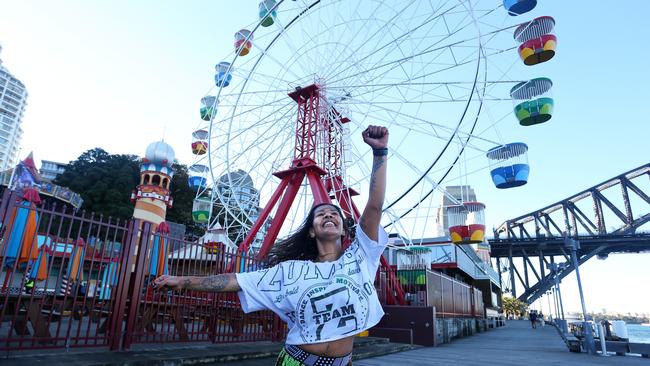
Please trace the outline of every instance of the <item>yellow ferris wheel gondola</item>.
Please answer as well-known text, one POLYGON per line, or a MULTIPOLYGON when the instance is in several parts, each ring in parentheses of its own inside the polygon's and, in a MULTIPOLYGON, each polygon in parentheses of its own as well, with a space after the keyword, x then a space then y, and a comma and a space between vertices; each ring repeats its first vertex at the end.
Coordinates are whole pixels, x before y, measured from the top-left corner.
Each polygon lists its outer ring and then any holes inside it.
POLYGON ((514 39, 521 43, 518 50, 520 56, 525 65, 530 66, 545 62, 554 57, 557 45, 557 37, 552 32, 554 28, 555 22, 554 18, 547 16, 543 16, 533 19, 532 21, 519 25, 514 32, 514 39))
POLYGON ((253 35, 251 31, 246 29, 240 29, 235 35, 235 41, 234 45, 236 51, 239 56, 245 56, 249 53, 252 46, 253 35))
POLYGON ((198 155, 203 155, 207 153, 208 147, 208 136, 209 134, 207 130, 201 129, 192 133, 192 142, 191 146, 193 154, 198 155))
POLYGON ((485 205, 480 202, 465 202, 460 204, 447 207, 447 217, 449 228, 449 235, 453 244, 465 244, 480 243, 484 241, 485 227, 485 205))

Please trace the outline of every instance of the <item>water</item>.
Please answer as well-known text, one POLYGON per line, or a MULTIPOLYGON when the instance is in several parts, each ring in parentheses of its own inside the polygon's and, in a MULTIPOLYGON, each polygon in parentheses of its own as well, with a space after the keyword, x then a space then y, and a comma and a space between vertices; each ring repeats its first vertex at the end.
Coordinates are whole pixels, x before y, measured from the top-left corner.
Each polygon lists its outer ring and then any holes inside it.
POLYGON ((650 326, 646 326, 637 324, 626 324, 628 331, 629 341, 636 343, 650 343, 650 326))

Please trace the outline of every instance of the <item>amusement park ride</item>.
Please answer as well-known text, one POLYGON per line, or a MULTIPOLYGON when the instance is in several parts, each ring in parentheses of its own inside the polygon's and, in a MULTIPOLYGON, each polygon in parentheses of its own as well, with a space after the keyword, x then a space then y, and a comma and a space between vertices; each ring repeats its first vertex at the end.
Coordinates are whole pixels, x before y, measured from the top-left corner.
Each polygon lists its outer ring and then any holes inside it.
POLYGON ((259 5, 259 17, 247 28, 235 32, 234 48, 226 60, 216 63, 213 92, 201 98, 201 124, 193 131, 191 148, 197 159, 189 169, 189 185, 197 191, 193 207, 193 219, 208 229, 223 229, 242 254, 254 248, 258 259, 264 258, 279 235, 297 228, 312 204, 336 200, 347 218, 356 221, 360 214, 352 199, 368 182, 370 172, 364 161, 365 151, 353 137, 370 123, 387 125, 391 133, 390 174, 383 224, 409 242, 430 232, 431 195, 435 190, 452 199, 453 205, 445 207, 451 241, 456 244, 485 243, 485 204, 451 196, 443 187, 452 169, 460 171, 462 184, 470 174, 489 165, 492 181, 498 190, 526 185, 529 175, 528 146, 521 142, 503 143, 495 125, 513 112, 510 107, 502 118, 494 117, 503 101, 514 101, 514 113, 521 126, 532 126, 549 121, 553 115, 552 80, 544 77, 513 81, 506 76, 515 48, 524 65, 532 66, 552 59, 556 49, 553 18, 545 16, 506 26, 487 25, 508 23, 537 6, 537 0, 489 0, 444 2, 434 6, 427 2, 409 1, 390 4, 336 1, 286 1, 264 0, 259 5), (502 36, 513 37, 519 46, 509 45, 502 36), (482 157, 490 163, 471 167, 482 157), (495 69, 496 80, 487 79, 495 69))

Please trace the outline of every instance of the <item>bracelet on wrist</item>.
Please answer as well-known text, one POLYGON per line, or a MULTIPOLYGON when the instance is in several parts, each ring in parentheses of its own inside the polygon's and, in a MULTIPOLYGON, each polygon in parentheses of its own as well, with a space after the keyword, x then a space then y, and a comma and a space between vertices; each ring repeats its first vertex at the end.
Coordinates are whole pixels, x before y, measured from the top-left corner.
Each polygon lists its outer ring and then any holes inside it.
POLYGON ((378 149, 373 148, 373 156, 384 156, 388 155, 388 148, 376 148, 378 149))

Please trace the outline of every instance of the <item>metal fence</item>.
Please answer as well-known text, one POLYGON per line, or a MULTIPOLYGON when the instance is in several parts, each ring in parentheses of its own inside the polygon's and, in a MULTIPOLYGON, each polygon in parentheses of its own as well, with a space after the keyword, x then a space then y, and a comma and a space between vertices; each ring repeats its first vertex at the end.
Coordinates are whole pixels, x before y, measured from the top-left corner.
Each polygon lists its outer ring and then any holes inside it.
POLYGON ((258 266, 251 258, 227 251, 224 246, 170 239, 160 234, 151 234, 151 224, 143 223, 137 231, 143 238, 152 238, 139 241, 139 251, 146 254, 134 258, 136 268, 145 268, 132 276, 133 291, 124 302, 135 301, 135 306, 129 307, 128 319, 134 319, 134 322, 125 321, 125 330, 124 348, 128 348, 132 343, 206 341, 217 342, 233 342, 271 340, 279 340, 284 337, 285 329, 279 318, 269 311, 244 314, 236 293, 209 293, 194 291, 154 291, 150 284, 153 279, 164 272, 172 275, 187 276, 204 276, 223 273, 232 261, 239 272, 253 270, 258 266), (153 268, 152 263, 163 263, 168 269, 153 268), (160 249, 165 246, 177 250, 169 252, 160 249))
POLYGON ((164 273, 175 275, 205 275, 222 273, 231 262, 236 263, 239 271, 253 270, 256 265, 250 258, 232 253, 217 245, 207 245, 175 239, 153 231, 153 225, 139 220, 121 221, 82 212, 74 212, 65 206, 35 204, 21 194, 5 190, 0 203, 0 342, 0 351, 38 348, 105 347, 115 350, 128 349, 135 343, 204 341, 215 342, 236 342, 282 339, 285 333, 284 325, 271 312, 259 312, 247 315, 242 312, 236 294, 219 294, 190 291, 154 291, 150 284, 157 275, 164 273))
MULTIPOLYGON (((250 258, 228 250, 218 243, 189 242, 154 231, 154 225, 140 220, 121 221, 96 215, 73 211, 67 206, 52 204, 37 205, 29 195, 5 190, 0 201, 0 332, 0 351, 43 348, 107 347, 112 350, 128 350, 133 344, 163 342, 206 342, 279 341, 286 335, 286 327, 277 316, 268 311, 244 314, 235 293, 208 293, 193 291, 155 291, 151 285, 153 279, 163 273, 185 276, 201 276, 224 273, 228 267, 236 268, 237 272, 255 270, 260 265, 250 258)), ((395 294, 388 294, 401 286, 411 306, 435 306, 440 316, 483 316, 483 306, 480 291, 441 274, 425 270, 408 270, 382 269, 377 276, 376 286, 384 305, 396 300, 395 294)))
POLYGON ((389 290, 395 286, 400 286, 405 294, 407 305, 412 306, 428 306, 436 308, 436 316, 441 317, 484 317, 485 308, 481 291, 471 286, 438 272, 435 272, 425 268, 414 268, 408 269, 380 268, 377 276, 376 287, 378 293, 383 304, 392 305, 389 290), (396 280, 400 283, 390 283, 396 280))

